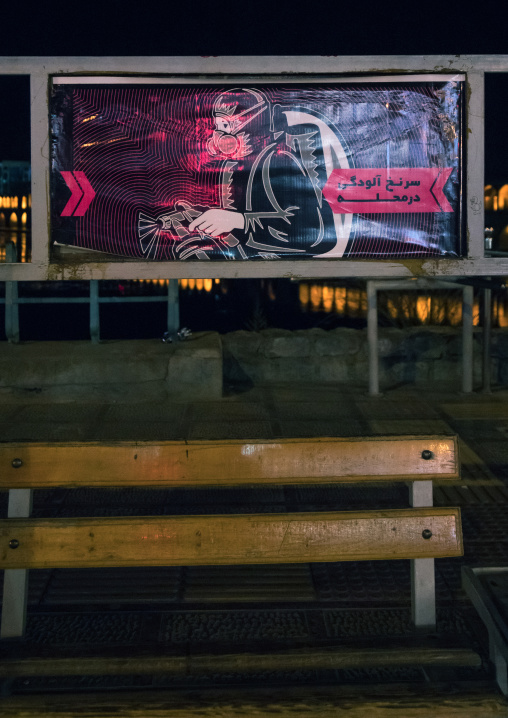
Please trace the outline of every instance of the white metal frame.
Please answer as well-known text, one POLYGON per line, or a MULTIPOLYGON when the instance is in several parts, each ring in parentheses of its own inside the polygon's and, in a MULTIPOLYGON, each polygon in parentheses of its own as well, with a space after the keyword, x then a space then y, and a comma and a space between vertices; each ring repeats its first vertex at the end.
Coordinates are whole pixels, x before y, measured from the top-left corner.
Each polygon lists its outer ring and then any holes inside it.
MULTIPOLYGON (((412 559, 410 563, 411 567, 411 597, 412 617, 415 627, 422 630, 436 630, 436 603, 435 580, 435 562, 433 558, 424 558, 422 559, 412 559)), ((413 481, 409 485, 410 506, 416 507, 433 507, 433 481, 413 481)))
POLYGON ((0 265, 0 281, 14 280, 75 279, 162 279, 220 277, 242 278, 255 277, 368 277, 405 278, 413 276, 452 276, 508 275, 508 257, 485 257, 483 196, 484 178, 484 72, 508 72, 508 55, 440 56, 423 55, 419 56, 397 56, 321 57, 317 56, 241 57, 0 57, 0 75, 30 75, 31 100, 32 234, 32 263, 0 265), (467 256, 462 259, 339 260, 335 259, 281 260, 274 262, 221 262, 80 261, 79 253, 59 262, 50 262, 49 191, 49 95, 48 90, 51 77, 61 75, 95 75, 137 78, 151 76, 179 81, 248 80, 311 81, 323 77, 341 79, 354 74, 380 75, 465 74, 467 103, 464 134, 466 146, 467 179, 464 205, 467 213, 467 256))
MULTIPOLYGON (((367 280, 367 319, 369 370, 369 395, 380 395, 379 380, 378 308, 377 299, 377 292, 395 290, 410 291, 440 289, 453 289, 462 291, 462 392, 470 394, 473 390, 473 309, 474 291, 473 286, 444 281, 440 279, 411 278, 402 280, 367 280)), ((490 331, 488 338, 485 342, 485 350, 484 365, 490 361, 490 331)), ((488 386, 490 379, 486 380, 484 375, 484 387, 488 386)), ((490 321, 490 312, 487 317, 490 321)))
MULTIPOLYGON (((4 573, 2 611, 0 629, 0 638, 13 638, 23 636, 25 631, 28 596, 28 569, 6 569, 4 573)), ((30 516, 32 509, 33 493, 32 489, 9 489, 8 518, 25 518, 30 516)))

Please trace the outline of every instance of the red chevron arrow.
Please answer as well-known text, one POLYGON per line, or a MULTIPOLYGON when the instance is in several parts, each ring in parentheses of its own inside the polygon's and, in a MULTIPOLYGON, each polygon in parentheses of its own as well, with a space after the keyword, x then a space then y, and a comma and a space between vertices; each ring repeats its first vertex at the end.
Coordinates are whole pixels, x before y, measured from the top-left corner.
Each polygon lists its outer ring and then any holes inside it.
POLYGON ((83 216, 86 212, 95 196, 95 192, 86 177, 84 172, 80 171, 71 172, 69 171, 62 171, 61 173, 67 185, 71 191, 71 195, 60 216, 83 216))
POLYGON ((60 216, 71 216, 78 203, 83 196, 83 192, 74 178, 72 172, 68 171, 62 171, 61 173, 67 185, 72 192, 71 196, 63 210, 60 216))

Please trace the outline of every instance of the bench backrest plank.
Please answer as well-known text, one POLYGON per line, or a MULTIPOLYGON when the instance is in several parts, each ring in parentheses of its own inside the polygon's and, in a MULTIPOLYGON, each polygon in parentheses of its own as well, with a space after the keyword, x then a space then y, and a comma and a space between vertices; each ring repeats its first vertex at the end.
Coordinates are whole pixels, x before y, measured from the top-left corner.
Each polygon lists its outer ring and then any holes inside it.
POLYGON ((445 557, 462 555, 462 540, 459 508, 429 508, 379 511, 236 515, 120 518, 40 519, 9 519, 0 521, 0 568, 56 568, 74 567, 251 564, 445 557), (429 530, 432 536, 424 537, 429 530))
POLYGON ((0 488, 97 487, 160 486, 225 486, 276 483, 282 484, 406 480, 457 479, 459 475, 457 437, 395 437, 333 438, 263 441, 185 442, 51 443, 26 443, 0 445, 0 488))

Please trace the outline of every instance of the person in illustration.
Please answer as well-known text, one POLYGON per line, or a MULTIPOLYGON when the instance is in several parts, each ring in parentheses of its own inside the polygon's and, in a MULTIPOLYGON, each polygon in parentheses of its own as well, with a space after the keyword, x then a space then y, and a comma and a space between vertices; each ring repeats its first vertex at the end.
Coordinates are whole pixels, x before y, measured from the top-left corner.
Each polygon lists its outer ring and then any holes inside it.
POLYGON ((156 221, 140 213, 138 228, 141 244, 146 256, 150 256, 162 232, 170 232, 175 239, 172 250, 174 259, 207 259, 218 256, 227 259, 272 259, 298 257, 341 257, 345 251, 351 228, 351 215, 334 215, 323 196, 322 190, 333 169, 349 167, 347 154, 337 129, 322 114, 307 108, 270 104, 262 92, 253 88, 227 90, 218 95, 213 106, 214 129, 206 147, 210 156, 220 164, 220 206, 213 208, 193 206, 184 201, 176 202, 174 211, 160 215, 156 221))

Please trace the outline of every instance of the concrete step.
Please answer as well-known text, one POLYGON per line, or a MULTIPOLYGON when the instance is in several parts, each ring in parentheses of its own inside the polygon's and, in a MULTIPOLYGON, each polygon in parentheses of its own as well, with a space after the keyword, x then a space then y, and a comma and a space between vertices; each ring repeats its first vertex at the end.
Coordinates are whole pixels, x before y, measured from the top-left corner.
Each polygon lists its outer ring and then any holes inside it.
POLYGON ((154 401, 161 401, 165 398, 197 399, 215 399, 222 397, 222 346, 218 333, 198 333, 185 341, 168 344, 155 340, 111 341, 95 344, 85 341, 9 343, 3 344, 0 356, 0 398, 4 401, 76 402, 127 403, 154 401))

